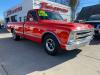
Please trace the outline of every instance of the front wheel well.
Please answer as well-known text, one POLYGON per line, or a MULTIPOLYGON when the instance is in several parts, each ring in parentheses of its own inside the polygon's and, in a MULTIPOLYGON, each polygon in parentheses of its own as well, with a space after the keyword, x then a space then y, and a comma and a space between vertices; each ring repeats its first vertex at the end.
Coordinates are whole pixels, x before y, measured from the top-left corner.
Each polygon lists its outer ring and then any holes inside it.
POLYGON ((42 37, 42 43, 44 40, 44 38, 48 36, 49 35, 50 35, 56 38, 58 42, 59 42, 57 38, 54 34, 50 33, 45 33, 42 37))

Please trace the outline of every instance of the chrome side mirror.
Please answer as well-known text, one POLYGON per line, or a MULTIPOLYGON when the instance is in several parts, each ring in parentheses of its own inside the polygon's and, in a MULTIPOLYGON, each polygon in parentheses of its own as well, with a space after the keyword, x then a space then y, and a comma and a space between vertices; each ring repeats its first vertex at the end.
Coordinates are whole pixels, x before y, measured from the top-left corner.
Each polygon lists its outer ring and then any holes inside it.
POLYGON ((33 19, 34 18, 29 18, 29 22, 30 20, 32 23, 33 19))

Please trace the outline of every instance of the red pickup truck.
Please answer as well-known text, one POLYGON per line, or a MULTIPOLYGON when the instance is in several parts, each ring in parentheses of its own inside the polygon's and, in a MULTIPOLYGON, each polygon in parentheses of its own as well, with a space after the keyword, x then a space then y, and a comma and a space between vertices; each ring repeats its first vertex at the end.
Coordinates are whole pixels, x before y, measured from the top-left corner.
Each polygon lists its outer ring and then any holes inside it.
POLYGON ((25 22, 16 22, 8 23, 7 27, 10 32, 12 33, 14 41, 15 40, 19 40, 21 36, 25 38, 33 41, 38 43, 42 43, 44 47, 46 52, 51 55, 56 55, 58 52, 58 50, 63 50, 61 49, 67 50, 71 50, 76 49, 78 48, 86 45, 89 44, 92 39, 93 33, 93 27, 91 25, 87 24, 71 23, 69 23, 63 20, 63 19, 59 13, 53 11, 40 9, 33 9, 35 10, 30 10, 27 15, 27 18, 25 22))

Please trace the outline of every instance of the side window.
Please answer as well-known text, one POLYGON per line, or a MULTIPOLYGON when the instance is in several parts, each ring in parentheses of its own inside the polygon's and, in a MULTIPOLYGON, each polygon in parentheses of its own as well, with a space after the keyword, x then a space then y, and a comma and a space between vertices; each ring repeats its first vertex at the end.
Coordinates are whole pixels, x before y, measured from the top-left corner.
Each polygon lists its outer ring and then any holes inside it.
POLYGON ((27 21, 30 21, 30 18, 33 18, 31 13, 29 12, 27 16, 27 21))
POLYGON ((36 11, 33 11, 31 12, 33 17, 34 21, 38 21, 38 20, 37 16, 36 11))
POLYGON ((32 11, 28 13, 27 21, 31 21, 32 21, 32 17, 34 22, 35 21, 38 21, 37 15, 35 11, 32 11), (30 19, 31 19, 31 20, 30 20, 30 19))

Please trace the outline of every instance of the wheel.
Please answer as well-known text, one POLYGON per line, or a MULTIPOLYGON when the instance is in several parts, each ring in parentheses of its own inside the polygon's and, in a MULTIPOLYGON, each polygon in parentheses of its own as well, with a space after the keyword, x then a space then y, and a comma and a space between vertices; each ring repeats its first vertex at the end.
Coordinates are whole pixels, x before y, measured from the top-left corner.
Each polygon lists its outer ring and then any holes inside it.
POLYGON ((46 52, 50 55, 54 56, 59 52, 57 51, 61 48, 60 47, 58 40, 52 35, 46 35, 48 36, 44 37, 43 44, 46 52))
POLYGON ((15 30, 13 30, 12 35, 13 40, 17 40, 16 41, 20 40, 20 36, 17 35, 15 30))

